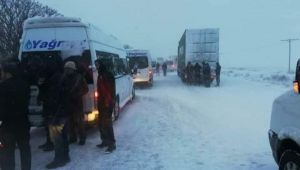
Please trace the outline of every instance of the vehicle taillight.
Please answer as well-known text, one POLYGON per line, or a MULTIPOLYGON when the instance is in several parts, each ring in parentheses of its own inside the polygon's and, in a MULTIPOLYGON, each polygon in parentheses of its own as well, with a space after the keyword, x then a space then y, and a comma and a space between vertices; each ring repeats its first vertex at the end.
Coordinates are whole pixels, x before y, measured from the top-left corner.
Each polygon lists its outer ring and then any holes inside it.
POLYGON ((295 93, 299 93, 299 85, 298 81, 294 81, 293 84, 293 89, 295 93))
POLYGON ((98 98, 99 96, 98 92, 96 91, 94 95, 95 95, 95 98, 98 98))

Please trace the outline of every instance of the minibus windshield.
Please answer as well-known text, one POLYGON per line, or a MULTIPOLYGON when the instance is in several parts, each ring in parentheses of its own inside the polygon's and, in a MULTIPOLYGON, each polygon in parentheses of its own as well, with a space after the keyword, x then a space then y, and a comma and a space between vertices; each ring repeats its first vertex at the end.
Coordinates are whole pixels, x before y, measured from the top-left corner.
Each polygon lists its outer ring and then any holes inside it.
POLYGON ((135 66, 136 64, 138 69, 143 69, 148 67, 148 58, 145 56, 140 56, 142 57, 138 56, 140 57, 129 57, 129 65, 130 69, 133 69, 135 66))

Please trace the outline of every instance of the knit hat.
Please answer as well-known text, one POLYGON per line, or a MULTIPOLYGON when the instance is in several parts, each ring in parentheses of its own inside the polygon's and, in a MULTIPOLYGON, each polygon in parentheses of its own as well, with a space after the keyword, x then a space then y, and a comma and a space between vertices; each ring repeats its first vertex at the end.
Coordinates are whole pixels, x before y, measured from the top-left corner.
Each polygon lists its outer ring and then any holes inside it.
POLYGON ((76 66, 75 62, 71 61, 69 61, 65 63, 64 68, 69 68, 75 70, 77 69, 76 66))

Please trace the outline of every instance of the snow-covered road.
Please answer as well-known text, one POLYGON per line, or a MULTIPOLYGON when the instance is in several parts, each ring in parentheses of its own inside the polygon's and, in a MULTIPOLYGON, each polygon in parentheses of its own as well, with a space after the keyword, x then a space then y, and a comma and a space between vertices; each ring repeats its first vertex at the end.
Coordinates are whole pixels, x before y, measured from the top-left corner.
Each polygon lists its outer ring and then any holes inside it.
MULTIPOLYGON (((95 147, 100 141, 98 129, 90 130, 86 145, 81 147, 76 144, 70 146, 71 163, 61 169, 73 169, 129 170, 197 170, 201 169, 210 170, 276 170, 276 165, 272 157, 267 134, 269 123, 272 100, 288 88, 260 82, 255 82, 227 76, 222 77, 221 87, 208 88, 184 85, 174 73, 165 77, 155 77, 155 82, 152 88, 136 89, 136 99, 125 108, 114 126, 117 143, 117 150, 111 154, 104 154, 104 151, 95 147)), ((32 135, 33 169, 44 169, 45 165, 52 160, 53 153, 44 153, 37 149, 38 144, 44 143, 43 130, 35 130, 32 135)))

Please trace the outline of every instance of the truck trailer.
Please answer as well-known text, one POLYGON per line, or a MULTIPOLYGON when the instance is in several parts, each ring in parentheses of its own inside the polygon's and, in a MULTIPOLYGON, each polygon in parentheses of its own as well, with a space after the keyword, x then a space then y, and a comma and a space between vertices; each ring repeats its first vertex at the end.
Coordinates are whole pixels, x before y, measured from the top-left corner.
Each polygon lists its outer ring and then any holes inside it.
MULTIPOLYGON (((215 73, 216 63, 219 62, 219 28, 210 28, 208 29, 186 29, 181 38, 179 42, 178 49, 178 67, 177 69, 178 75, 183 81, 187 81, 187 77, 188 77, 186 69, 189 62, 194 67, 198 62, 202 69, 205 63, 209 64, 211 71, 211 78, 210 83, 215 79, 215 73)), ((194 79, 201 79, 199 76, 194 79)))

